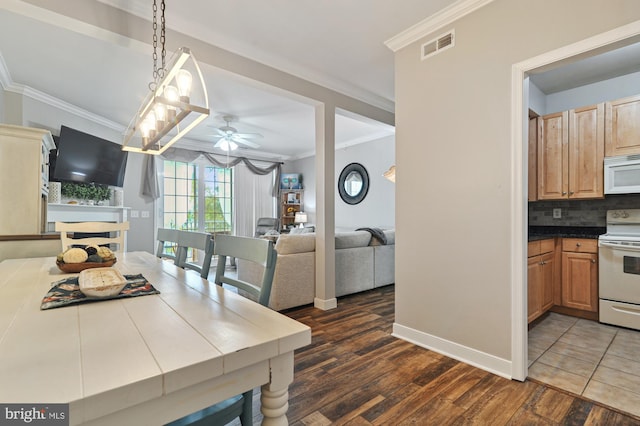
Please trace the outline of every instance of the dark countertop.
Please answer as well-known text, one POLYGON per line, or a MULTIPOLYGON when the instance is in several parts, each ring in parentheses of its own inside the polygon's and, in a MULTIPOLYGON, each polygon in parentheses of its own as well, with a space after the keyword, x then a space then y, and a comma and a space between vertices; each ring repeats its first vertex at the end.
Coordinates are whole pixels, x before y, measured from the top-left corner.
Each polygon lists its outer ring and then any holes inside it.
POLYGON ((597 239, 602 234, 606 233, 606 227, 591 227, 569 226, 529 226, 528 241, 534 241, 556 237, 571 238, 582 238, 597 239))

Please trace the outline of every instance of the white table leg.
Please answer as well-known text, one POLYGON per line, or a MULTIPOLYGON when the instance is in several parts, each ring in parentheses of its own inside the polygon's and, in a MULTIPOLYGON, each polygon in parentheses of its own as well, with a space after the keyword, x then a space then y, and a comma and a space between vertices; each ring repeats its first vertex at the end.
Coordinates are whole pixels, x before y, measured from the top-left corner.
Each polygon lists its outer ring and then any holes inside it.
POLYGON ((270 426, 281 426, 288 425, 288 420, 286 416, 288 408, 288 386, 293 382, 294 362, 294 353, 290 352, 274 358, 270 360, 271 379, 270 383, 263 385, 261 389, 261 411, 264 417, 261 425, 270 426))

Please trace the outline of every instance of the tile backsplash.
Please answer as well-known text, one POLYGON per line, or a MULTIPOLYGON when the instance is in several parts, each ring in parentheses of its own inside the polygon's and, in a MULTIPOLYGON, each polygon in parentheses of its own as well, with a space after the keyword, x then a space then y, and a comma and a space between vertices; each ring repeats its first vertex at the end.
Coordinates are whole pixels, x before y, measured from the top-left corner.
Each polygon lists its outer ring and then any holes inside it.
POLYGON ((606 214, 607 210, 623 209, 640 209, 640 194, 627 194, 623 195, 608 195, 604 199, 594 200, 569 200, 528 202, 529 226, 606 226, 606 214), (561 208, 561 218, 553 218, 553 209, 561 208))

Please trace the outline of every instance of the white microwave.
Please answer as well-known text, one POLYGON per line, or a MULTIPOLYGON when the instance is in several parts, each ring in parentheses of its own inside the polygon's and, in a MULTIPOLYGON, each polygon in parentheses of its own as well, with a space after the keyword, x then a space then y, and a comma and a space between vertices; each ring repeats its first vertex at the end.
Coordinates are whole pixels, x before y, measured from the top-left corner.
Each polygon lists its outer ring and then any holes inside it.
POLYGON ((604 158, 604 194, 621 194, 640 193, 640 155, 633 155, 629 156, 609 157, 604 158))

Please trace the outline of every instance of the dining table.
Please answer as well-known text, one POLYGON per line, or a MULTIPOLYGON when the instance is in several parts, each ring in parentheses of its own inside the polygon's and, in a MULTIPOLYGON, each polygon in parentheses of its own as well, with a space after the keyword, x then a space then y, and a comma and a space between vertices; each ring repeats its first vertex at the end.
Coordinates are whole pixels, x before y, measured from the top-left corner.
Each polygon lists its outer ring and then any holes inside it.
POLYGON ((109 299, 96 298, 50 309, 42 309, 44 298, 55 284, 79 274, 61 272, 54 257, 8 259, 0 262, 0 404, 67 404, 69 425, 161 425, 251 389, 259 388, 264 425, 287 425, 288 389, 294 374, 294 351, 311 343, 311 331, 309 327, 205 279, 193 271, 184 270, 147 252, 118 253, 114 268, 126 277, 141 275, 156 290, 155 294, 109 299))

